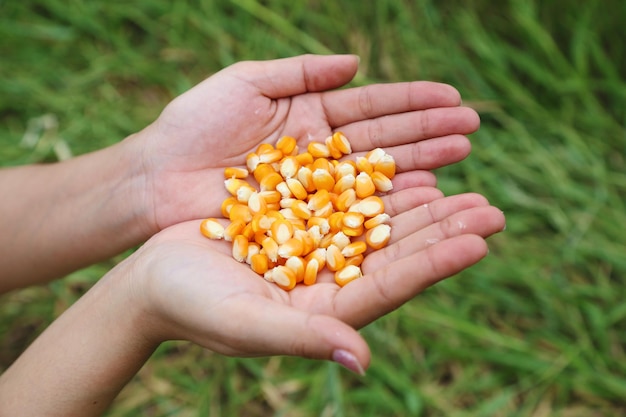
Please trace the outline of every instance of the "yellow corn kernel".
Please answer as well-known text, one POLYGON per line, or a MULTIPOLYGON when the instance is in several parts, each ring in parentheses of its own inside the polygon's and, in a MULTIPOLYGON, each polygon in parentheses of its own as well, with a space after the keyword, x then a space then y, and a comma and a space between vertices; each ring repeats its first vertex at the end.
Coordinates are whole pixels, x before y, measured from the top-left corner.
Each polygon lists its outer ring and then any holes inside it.
POLYGON ((303 152, 296 155, 296 159, 302 168, 303 167, 313 163, 315 158, 308 152, 303 152))
POLYGON ((260 183, 262 179, 271 173, 276 172, 274 168, 271 164, 263 163, 259 163, 256 168, 253 172, 253 176, 258 183, 260 183))
POLYGON ((343 268, 345 264, 345 257, 341 254, 341 250, 334 244, 330 244, 326 249, 326 267, 330 270, 334 272, 339 270, 343 268))
POLYGON ((251 240, 253 240, 255 231, 252 229, 252 225, 251 223, 247 223, 242 230, 241 233, 244 237, 250 241, 251 240))
POLYGON ((237 200, 241 203, 247 204, 250 197, 256 190, 254 188, 246 186, 242 186, 237 190, 236 195, 237 200))
POLYGON ((307 262, 305 268, 303 280, 304 285, 311 285, 316 284, 318 271, 321 269, 318 260, 315 258, 313 258, 307 262))
POLYGON ((331 234, 332 233, 336 233, 340 231, 343 227, 343 218, 345 214, 343 211, 338 211, 333 213, 328 217, 328 221, 331 234))
POLYGON ((359 173, 364 172, 370 175, 373 171, 373 165, 368 161, 366 157, 356 157, 355 164, 356 162, 356 167, 359 173))
POLYGON ((222 239, 224 236, 224 232, 225 228, 214 218, 207 218, 201 222, 200 229, 201 233, 206 237, 210 239, 222 239))
POLYGON ((273 262, 277 262, 278 258, 278 252, 279 244, 271 237, 267 236, 262 240, 261 245, 262 249, 269 260, 273 262))
POLYGON ((288 198, 282 198, 279 204, 281 208, 282 209, 287 208, 291 208, 294 202, 298 201, 302 201, 295 198, 291 197, 288 198))
POLYGON ((329 201, 328 203, 321 208, 313 212, 313 215, 317 217, 322 217, 326 218, 330 216, 334 211, 333 203, 329 201))
POLYGON ((293 225, 294 229, 294 235, 296 230, 300 230, 305 231, 306 229, 306 224, 305 220, 300 218, 295 218, 297 219, 285 219, 288 221, 293 225))
POLYGON ((335 200, 335 206, 338 211, 343 212, 348 211, 349 207, 353 205, 357 200, 356 191, 353 189, 347 189, 337 196, 335 200))
POLYGON ((321 241, 325 234, 321 234, 320 227, 316 225, 312 225, 314 226, 309 227, 307 231, 313 240, 314 244, 314 247, 319 247, 321 241))
POLYGON ((355 189, 357 197, 361 199, 372 195, 375 193, 376 189, 372 180, 369 174, 365 172, 362 172, 357 175, 355 183, 355 189))
POLYGON ((280 161, 280 165, 279 171, 283 178, 290 178, 295 177, 300 167, 300 165, 297 160, 294 156, 286 156, 280 161))
POLYGON ((317 142, 310 142, 307 147, 307 151, 315 158, 328 158, 330 155, 328 148, 325 144, 317 142))
POLYGON ((306 265, 306 261, 302 257, 298 256, 292 256, 287 259, 285 263, 286 267, 293 271, 296 277, 296 283, 302 282, 304 279, 305 269, 306 265))
POLYGON ((277 220, 271 224, 270 230, 272 238, 280 245, 286 242, 293 237, 294 230, 294 226, 287 220, 277 220))
POLYGON ((260 189, 263 191, 272 190, 276 190, 276 186, 283 181, 282 176, 278 173, 274 171, 269 173, 265 176, 259 181, 260 189))
POLYGON ((326 138, 324 142, 325 144, 328 149, 330 156, 331 157, 335 160, 336 160, 342 157, 344 155, 342 153, 333 142, 333 136, 331 135, 326 138))
POLYGON ((285 220, 285 218, 279 210, 268 210, 266 213, 267 217, 271 219, 270 220, 272 223, 277 220, 285 220))
POLYGON ((304 246, 301 240, 296 238, 292 237, 285 242, 279 245, 278 252, 278 256, 281 258, 288 258, 292 256, 300 256, 303 254, 304 246))
POLYGON ((344 233, 340 231, 332 235, 331 243, 336 246, 341 250, 343 250, 343 248, 347 246, 351 243, 351 239, 344 233))
POLYGON ((224 240, 229 241, 233 241, 236 236, 240 235, 247 223, 243 221, 239 220, 235 220, 230 223, 224 230, 224 240))
POLYGON ((345 266, 351 265, 360 266, 362 263, 364 259, 364 255, 362 254, 358 254, 358 255, 347 257, 346 260, 345 266))
POLYGON ((256 153, 249 153, 246 157, 246 165, 248 169, 249 172, 254 172, 257 168, 260 162, 259 157, 256 153))
POLYGON ((371 218, 383 213, 384 211, 384 204, 381 198, 377 196, 373 195, 373 196, 366 197, 361 200, 358 206, 358 210, 363 216, 371 218))
POLYGON ((380 224, 367 231, 365 239, 369 247, 375 249, 379 249, 383 247, 387 244, 390 239, 391 233, 391 227, 386 224, 380 224))
POLYGON ((359 266, 352 265, 348 265, 343 268, 335 273, 335 282, 341 287, 345 286, 350 282, 362 276, 361 270, 359 266))
POLYGON ((261 232, 266 232, 270 227, 272 223, 269 217, 263 213, 254 214, 250 224, 254 233, 261 232))
POLYGON ((324 248, 320 248, 318 247, 305 256, 305 260, 309 263, 312 259, 316 259, 318 263, 319 269, 320 270, 324 268, 326 263, 326 249, 324 248))
POLYGON ((279 191, 275 190, 266 190, 264 191, 260 191, 259 194, 265 201, 267 204, 278 203, 279 203, 282 197, 279 191))
POLYGON ((386 213, 381 213, 365 221, 364 225, 366 229, 371 229, 381 224, 389 224, 391 217, 386 213))
POLYGON ((247 205, 241 203, 237 203, 232 205, 229 211, 229 218, 231 221, 240 220, 246 223, 251 221, 253 216, 252 213, 247 205))
POLYGON ((247 256, 248 250, 249 241, 244 235, 238 235, 233 238, 232 244, 232 254, 233 258, 240 262, 244 262, 247 256))
POLYGON ((393 188, 393 184, 390 178, 389 178, 382 173, 383 172, 375 171, 371 174, 372 181, 377 191, 382 192, 390 192, 393 188))
POLYGON ((320 169, 327 171, 332 175, 334 175, 334 165, 326 158, 316 158, 310 168, 313 171, 320 169))
POLYGON ((335 234, 330 233, 329 234, 323 235, 322 235, 320 241, 319 239, 318 247, 326 249, 332 244, 332 239, 334 235, 335 234))
POLYGON ((348 155, 352 153, 351 145, 346 136, 342 132, 338 131, 332 135, 332 141, 335 147, 344 155, 348 155))
POLYGON ((252 240, 254 242, 261 246, 265 238, 268 237, 267 232, 266 230, 263 230, 255 232, 254 233, 252 240))
POLYGON ((336 182, 342 177, 347 175, 351 175, 356 177, 357 173, 356 164, 352 161, 342 161, 338 163, 335 167, 334 174, 336 182))
POLYGON ((279 161, 283 158, 283 154, 280 150, 276 149, 271 149, 273 150, 268 150, 267 152, 259 153, 259 160, 261 163, 265 163, 272 164, 279 161))
POLYGON ((307 192, 311 192, 315 191, 315 186, 313 182, 311 169, 303 165, 298 171, 297 176, 298 181, 300 182, 307 192))
POLYGON ((321 189, 314 194, 310 196, 307 206, 309 209, 314 211, 322 209, 329 201, 330 203, 331 197, 329 191, 325 189, 321 189))
POLYGON ((316 189, 319 190, 324 189, 328 191, 332 191, 335 185, 335 181, 332 175, 327 170, 323 169, 316 169, 312 175, 312 179, 316 189))
POLYGON ((308 220, 306 225, 307 229, 312 227, 312 226, 316 225, 319 227, 320 231, 322 234, 326 234, 330 231, 330 227, 328 219, 329 218, 311 216, 308 220))
POLYGON ((288 291, 294 288, 297 282, 295 273, 292 270, 285 266, 275 266, 271 271, 271 277, 274 283, 275 283, 282 289, 288 291))
POLYGON ((291 208, 293 213, 299 218, 306 220, 310 218, 312 214, 310 209, 308 208, 307 203, 301 200, 295 200, 292 205, 291 208))
POLYGON ((363 214, 356 212, 348 212, 343 215, 342 222, 344 228, 347 227, 353 229, 360 228, 363 224, 365 219, 363 214))
POLYGON ((269 259, 265 254, 257 253, 251 257, 250 266, 252 270, 258 274, 263 275, 268 271, 269 267, 269 259))
POLYGON ((383 158, 386 153, 383 149, 379 148, 375 148, 366 153, 365 157, 367 158, 367 159, 372 165, 373 166, 383 158))
POLYGON ((380 172, 388 178, 391 179, 395 176, 396 170, 396 164, 394 158, 389 154, 385 153, 378 161, 373 164, 374 172, 380 172))
POLYGON ((365 229, 361 224, 361 226, 354 228, 344 226, 341 231, 345 234, 350 237, 357 237, 362 235, 365 229))
POLYGON ((282 208, 279 212, 281 213, 286 220, 295 220, 299 219, 298 216, 295 215, 291 209, 292 208, 282 208))
POLYGON ((245 262, 249 265, 251 265, 252 258, 255 254, 259 254, 261 249, 260 245, 253 241, 249 241, 248 246, 248 250, 245 262))
POLYGON ((294 137, 288 136, 281 136, 276 143, 275 147, 281 151, 285 155, 292 155, 293 152, 296 151, 297 145, 297 141, 294 137))
POLYGON ((237 191, 242 187, 246 187, 251 189, 254 190, 254 187, 253 187, 246 181, 242 179, 234 178, 229 178, 224 181, 225 189, 233 196, 237 197, 237 191))
POLYGON ((247 169, 239 167, 227 167, 224 171, 224 175, 225 179, 234 178, 240 179, 244 179, 248 177, 249 173, 247 169))
POLYGON ((354 257, 354 256, 362 254, 367 250, 367 244, 363 241, 356 241, 350 243, 341 249, 342 255, 346 258, 354 257))
POLYGON ((282 181, 276 185, 276 190, 280 195, 282 199, 294 197, 286 182, 282 181))
POLYGON ((288 187, 294 196, 296 198, 300 200, 305 200, 308 195, 307 191, 299 180, 294 178, 287 178, 286 181, 288 187))
POLYGON ((265 153, 273 151, 275 148, 272 144, 268 143, 263 143, 259 144, 256 150, 256 152, 259 156, 260 155, 263 153, 265 153))
POLYGON ((347 174, 337 180, 333 189, 334 194, 340 194, 349 189, 354 189, 356 182, 356 177, 351 174, 347 174))
POLYGON ((228 198, 224 199, 224 200, 221 205, 221 212, 224 218, 229 218, 231 208, 236 204, 240 204, 234 196, 229 196, 228 198))

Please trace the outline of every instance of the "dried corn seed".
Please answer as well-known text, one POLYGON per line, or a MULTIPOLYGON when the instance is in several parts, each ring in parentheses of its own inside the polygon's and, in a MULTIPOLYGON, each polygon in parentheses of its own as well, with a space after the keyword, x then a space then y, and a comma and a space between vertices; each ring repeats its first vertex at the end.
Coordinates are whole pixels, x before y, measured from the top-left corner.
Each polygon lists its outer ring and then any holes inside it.
POLYGON ((243 221, 239 220, 235 220, 230 223, 224 230, 224 240, 229 241, 233 241, 236 236, 240 235, 247 223, 243 221))
POLYGON ((300 240, 302 243, 303 248, 302 255, 304 256, 310 253, 315 247, 313 237, 307 232, 306 228, 302 229, 296 228, 294 231, 294 238, 300 240))
POLYGON ((236 235, 232 242, 232 254, 233 258, 240 262, 244 262, 246 258, 248 253, 248 249, 249 241, 245 236, 241 235, 236 235))
POLYGON ((236 178, 229 178, 224 181, 226 190, 233 196, 237 197, 237 191, 242 187, 246 187, 253 190, 255 189, 246 181, 242 179, 236 178))
POLYGON ((364 228, 362 225, 356 228, 348 227, 344 225, 344 226, 341 231, 345 234, 350 237, 356 237, 361 236, 364 232, 364 228))
POLYGON ((286 207, 288 208, 283 208, 279 211, 283 216, 286 220, 295 220, 299 219, 299 217, 295 215, 290 207, 286 207))
POLYGON ((276 190, 267 190, 263 191, 259 191, 259 195, 264 199, 267 204, 274 203, 279 203, 282 197, 280 192, 276 190))
POLYGON ((342 154, 347 155, 351 154, 352 152, 350 143, 346 137, 342 132, 338 131, 332 135, 332 141, 335 146, 342 154))
POLYGON ((326 138, 324 142, 327 147, 329 151, 330 157, 334 158, 335 160, 340 158, 344 155, 342 153, 333 141, 333 136, 331 135, 326 138))
POLYGON ((375 249, 379 249, 385 246, 388 242, 390 240, 391 230, 390 226, 386 224, 381 224, 369 229, 366 233, 366 241, 369 247, 375 249))
POLYGON ((313 163, 315 158, 314 158, 312 154, 307 151, 308 152, 303 152, 296 155, 296 159, 302 168, 303 167, 313 163))
POLYGON ((240 179, 244 179, 248 177, 249 173, 247 169, 239 167, 227 167, 224 171, 224 175, 225 179, 235 178, 240 179))
POLYGON ((356 191, 350 188, 342 192, 335 200, 335 205, 336 209, 340 212, 346 212, 357 200, 356 191))
POLYGON ((316 259, 318 263, 319 269, 320 270, 324 268, 326 263, 326 250, 327 249, 318 247, 305 256, 305 260, 309 263, 312 259, 316 259))
POLYGON ((331 198, 329 191, 325 189, 321 189, 314 194, 310 197, 307 206, 308 208, 313 211, 322 209, 326 205, 330 202, 331 198))
POLYGON ((293 237, 289 239, 284 243, 279 245, 278 252, 278 256, 282 258, 288 258, 292 256, 302 256, 304 248, 302 241, 293 237))
POLYGON ((336 246, 341 250, 347 246, 351 243, 351 240, 349 236, 348 236, 344 233, 340 231, 334 234, 331 239, 331 243, 336 246))
POLYGON ((251 240, 253 240, 255 232, 254 231, 252 228, 252 224, 251 223, 247 223, 242 230, 241 233, 244 237, 250 241, 251 240))
POLYGON ((265 153, 273 151, 275 148, 272 144, 268 143, 263 143, 259 144, 256 150, 256 152, 259 156, 260 155, 263 153, 265 153))
POLYGON ((302 257, 298 256, 292 256, 287 259, 285 263, 286 267, 293 271, 296 277, 296 283, 302 282, 304 279, 305 269, 306 265, 306 261, 302 257))
POLYGON ((330 155, 328 148, 325 144, 317 142, 310 142, 307 147, 307 151, 315 158, 328 158, 330 155))
POLYGON ((365 172, 362 172, 357 175, 355 183, 355 189, 357 197, 362 199, 363 198, 370 196, 374 194, 376 190, 373 182, 369 174, 365 172))
POLYGON ((312 216, 308 219, 306 227, 310 229, 312 226, 316 225, 320 228, 319 229, 322 234, 326 234, 330 231, 330 227, 329 223, 328 218, 312 216))
POLYGON ((276 191, 282 196, 280 197, 284 199, 293 197, 293 195, 287 184, 287 182, 283 181, 276 185, 276 191))
POLYGON ((314 242, 314 247, 319 247, 322 239, 322 238, 326 235, 321 233, 320 228, 320 227, 316 225, 312 225, 307 231, 313 240, 314 242))
POLYGON ((271 271, 271 276, 273 280, 281 289, 289 291, 295 287, 296 283, 296 275, 292 270, 285 266, 275 266, 271 271))
POLYGON ((249 172, 254 172, 257 168, 260 162, 259 156, 255 153, 249 153, 246 158, 246 165, 248 169, 249 172))
POLYGON ((276 186, 283 181, 282 175, 274 171, 269 173, 265 176, 259 181, 260 189, 263 191, 272 190, 276 190, 276 186))
POLYGON ((271 173, 276 173, 276 171, 272 165, 271 164, 263 163, 259 163, 254 171, 252 171, 253 176, 258 183, 260 183, 262 179, 271 173))
POLYGON ((295 177, 300 167, 300 164, 294 156, 287 156, 280 161, 280 167, 279 171, 283 178, 290 178, 295 177))
POLYGON ((359 266, 352 265, 348 265, 343 268, 335 273, 335 281, 338 285, 342 287, 346 285, 350 282, 362 276, 361 270, 359 266))
POLYGON ((261 246, 265 254, 271 262, 276 262, 278 259, 278 252, 279 244, 271 237, 267 236, 261 241, 261 246))
POLYGON ((373 171, 373 165, 368 161, 366 157, 357 157, 355 163, 356 161, 356 167, 359 172, 359 173, 364 172, 370 175, 373 171))
POLYGON ((345 266, 351 265, 360 266, 362 263, 364 259, 364 255, 363 254, 359 254, 354 256, 348 257, 346 257, 346 261, 345 266))
POLYGON ((287 220, 277 220, 273 222, 270 228, 271 236, 279 245, 284 243, 293 237, 294 227, 292 223, 287 220))
POLYGON ((315 191, 315 186, 313 182, 311 169, 303 165, 298 171, 297 176, 298 181, 300 182, 307 192, 311 192, 315 191))
POLYGON ((352 161, 340 161, 335 167, 334 175, 337 182, 340 178, 347 175, 351 175, 356 177, 357 173, 356 164, 352 161))
POLYGON ((335 234, 328 233, 330 234, 323 235, 320 240, 318 246, 318 247, 326 249, 332 244, 332 239, 334 235, 335 234))
POLYGON ((337 180, 333 189, 334 194, 340 194, 345 191, 349 189, 354 189, 356 182, 356 178, 353 174, 348 174, 343 176, 337 180))
POLYGON ((250 263, 251 269, 258 274, 263 275, 268 271, 269 267, 269 258, 264 254, 259 253, 252 255, 250 263))
POLYGON ((235 197, 234 196, 230 196, 224 200, 221 205, 221 212, 224 218, 229 218, 232 206, 239 203, 235 197))
POLYGON ((329 202, 321 208, 313 212, 313 215, 317 217, 322 217, 326 218, 330 216, 334 211, 334 207, 332 203, 333 202, 329 202))
POLYGON ((393 185, 391 179, 386 176, 381 172, 375 170, 371 175, 372 181, 377 191, 382 192, 388 192, 393 189, 393 185))
POLYGON ((367 244, 363 241, 356 241, 350 243, 341 249, 342 255, 346 258, 354 257, 354 256, 362 254, 367 250, 367 244))
POLYGON ((390 222, 391 218, 388 214, 384 213, 381 213, 365 221, 364 225, 366 229, 371 229, 381 224, 387 224, 390 222))
POLYGON ((294 196, 296 198, 300 200, 305 200, 308 195, 308 193, 302 184, 298 179, 292 178, 287 178, 286 181, 288 187, 294 196))
POLYGON ((282 209, 287 208, 291 208, 294 202, 298 201, 302 201, 295 198, 292 197, 288 198, 282 198, 279 204, 282 209))
POLYGON ((318 273, 321 268, 317 259, 313 258, 306 263, 304 275, 303 280, 304 285, 312 285, 316 283, 318 273))
POLYGON ((368 217, 373 217, 378 215, 384 212, 384 204, 381 198, 377 196, 373 195, 365 198, 361 200, 358 206, 358 210, 363 216, 368 217))
POLYGON ((332 175, 334 175, 334 167, 331 162, 326 158, 316 158, 310 168, 313 172, 314 171, 318 169, 321 169, 326 171, 332 175))
POLYGON ((283 158, 283 154, 280 150, 276 149, 272 149, 274 150, 266 151, 268 152, 259 153, 259 160, 261 163, 265 163, 272 164, 279 161, 283 158))
POLYGON ((339 270, 343 268, 345 264, 345 257, 341 254, 341 250, 334 244, 330 244, 326 249, 326 267, 330 270, 334 272, 339 270))
POLYGON ((202 234, 210 239, 222 239, 224 236, 224 232, 225 228, 214 218, 207 218, 201 222, 200 229, 202 234))
POLYGON ((253 255, 259 254, 261 249, 260 245, 253 241, 249 241, 248 246, 248 250, 245 262, 250 265, 251 265, 252 259, 251 259, 253 255))
POLYGON ((335 181, 332 175, 327 170, 323 169, 317 169, 313 171, 312 177, 313 183, 318 191, 319 190, 324 189, 328 191, 332 191, 335 185, 335 181))
POLYGON ((307 203, 301 200, 295 200, 291 207, 293 213, 298 217, 302 219, 306 220, 310 218, 312 214, 310 209, 308 207, 307 203))
POLYGON ((331 234, 332 233, 336 233, 340 231, 342 229, 343 225, 343 218, 345 214, 346 213, 342 211, 338 211, 333 213, 328 217, 328 221, 331 234))
POLYGON ((396 170, 396 164, 394 158, 388 154, 383 154, 378 161, 373 164, 374 170, 376 172, 380 172, 386 176, 387 178, 391 179, 395 176, 396 170))
POLYGON ((359 212, 348 212, 343 215, 342 221, 343 227, 346 227, 354 229, 361 227, 363 224, 365 219, 363 214, 359 212))
POLYGON ((231 221, 240 220, 246 223, 250 222, 253 216, 251 211, 249 207, 245 204, 237 203, 232 205, 229 211, 229 218, 231 221))
POLYGON ((383 156, 387 154, 386 153, 383 149, 379 148, 376 148, 372 150, 368 152, 367 152, 365 156, 369 162, 373 165, 375 165, 383 156))
POLYGON ((281 151, 284 155, 292 155, 293 152, 297 150, 297 142, 295 138, 290 136, 281 136, 276 143, 275 147, 281 151))

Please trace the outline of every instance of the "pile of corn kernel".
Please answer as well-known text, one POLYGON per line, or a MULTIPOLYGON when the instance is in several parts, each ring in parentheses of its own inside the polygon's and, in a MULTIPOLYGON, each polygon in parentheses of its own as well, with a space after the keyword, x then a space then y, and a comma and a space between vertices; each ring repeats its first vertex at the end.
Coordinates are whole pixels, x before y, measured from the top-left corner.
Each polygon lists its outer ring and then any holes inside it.
POLYGON ((363 275, 360 266, 368 249, 380 249, 388 243, 391 234, 390 217, 384 210, 384 204, 379 195, 391 190, 396 168, 394 159, 381 148, 377 148, 354 160, 340 160, 343 156, 353 153, 349 141, 342 132, 335 132, 323 142, 309 142, 306 151, 299 152, 295 137, 282 136, 275 145, 264 143, 246 157, 246 167, 229 167, 225 169, 225 187, 231 195, 222 202, 222 215, 231 221, 225 228, 216 218, 207 218, 200 225, 201 234, 211 239, 223 239, 232 243, 232 255, 238 262, 246 262, 254 272, 285 290, 292 290, 299 282, 309 286, 315 283, 319 272, 324 268, 333 272, 337 284, 342 286, 363 275), (255 178, 258 189, 247 180, 250 174, 255 178))

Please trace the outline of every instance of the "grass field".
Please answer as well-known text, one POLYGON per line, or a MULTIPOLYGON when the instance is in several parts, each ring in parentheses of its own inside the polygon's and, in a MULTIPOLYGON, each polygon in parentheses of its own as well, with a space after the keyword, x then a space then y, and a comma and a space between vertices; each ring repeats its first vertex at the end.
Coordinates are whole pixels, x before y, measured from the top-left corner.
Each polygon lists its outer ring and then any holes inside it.
MULTIPOLYGON (((473 152, 465 162, 439 170, 440 186, 447 194, 474 191, 482 193, 507 215, 507 230, 490 241, 491 253, 483 262, 434 287, 400 309, 362 330, 374 353, 368 376, 359 379, 333 364, 283 357, 252 359, 225 358, 186 343, 165 343, 120 396, 106 416, 454 416, 585 417, 626 415, 626 51, 623 26, 626 19, 626 1, 569 1, 405 0, 351 1, 231 0, 166 1, 0 0, 0 165, 12 165, 61 159, 112 144, 152 121, 168 101, 217 70, 238 60, 275 58, 307 53, 358 53, 361 57, 361 71, 354 84, 426 79, 450 83, 460 90, 466 103, 481 112, 482 128, 472 136, 473 152)), ((0 370, 5 368, 37 334, 124 255, 44 286, 11 293, 0 298, 0 370)))

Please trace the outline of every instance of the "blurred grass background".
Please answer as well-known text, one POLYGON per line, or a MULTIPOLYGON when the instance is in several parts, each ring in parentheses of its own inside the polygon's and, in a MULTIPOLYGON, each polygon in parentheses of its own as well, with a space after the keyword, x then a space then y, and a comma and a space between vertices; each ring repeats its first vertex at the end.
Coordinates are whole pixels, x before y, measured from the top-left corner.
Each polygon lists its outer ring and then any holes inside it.
MULTIPOLYGON (((564 416, 626 416, 626 230, 626 51, 623 26, 626 19, 626 2, 621 1, 445 0, 438 1, 380 0, 375 2, 291 0, 140 0, 133 2, 114 0, 0 0, 0 166, 58 160, 107 146, 150 123, 169 100, 221 68, 239 60, 276 58, 306 53, 355 53, 361 56, 361 69, 356 84, 426 79, 450 83, 460 90, 466 102, 481 112, 482 128, 472 136, 473 154, 460 164, 439 170, 440 186, 447 194, 480 191, 507 214, 507 231, 491 240, 491 255, 474 267, 429 290, 404 307, 362 330, 373 350, 373 362, 366 378, 358 378, 331 364, 292 358, 235 359, 222 357, 185 343, 165 343, 119 397, 107 416, 564 416)), ((44 286, 11 293, 0 298, 0 370, 4 369, 37 334, 124 255, 44 286)))

